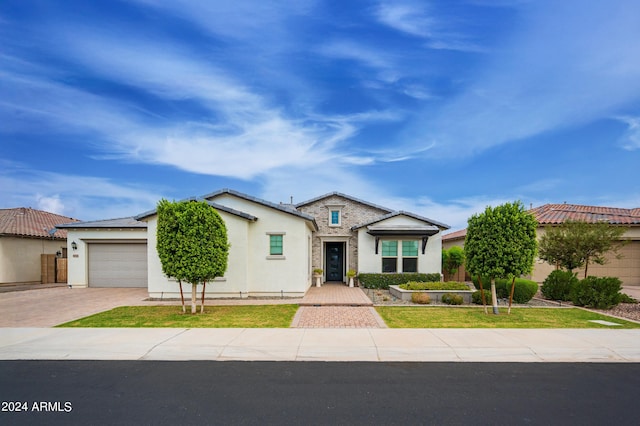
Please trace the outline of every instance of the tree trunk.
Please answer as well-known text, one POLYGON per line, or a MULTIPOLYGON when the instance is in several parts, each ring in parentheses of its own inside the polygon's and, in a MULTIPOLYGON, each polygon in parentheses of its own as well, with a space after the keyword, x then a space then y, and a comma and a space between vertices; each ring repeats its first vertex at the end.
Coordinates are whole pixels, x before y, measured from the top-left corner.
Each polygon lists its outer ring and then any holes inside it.
POLYGON ((584 278, 587 278, 588 268, 589 262, 588 258, 587 261, 585 263, 585 269, 584 278))
POLYGON ((183 314, 186 313, 186 309, 185 304, 183 291, 182 284, 181 280, 179 280, 180 293, 181 297, 182 309, 183 314))
POLYGON ((515 285, 515 276, 512 281, 512 283, 510 293, 509 302, 508 313, 509 315, 511 311, 511 307, 514 293, 515 285))
POLYGON ((191 307, 191 313, 194 314, 198 311, 196 310, 197 290, 197 283, 192 283, 192 288, 191 307))
POLYGON ((481 297, 482 302, 485 314, 488 314, 486 303, 486 301, 483 287, 481 275, 480 277, 479 275, 478 280, 480 285, 481 297))
POLYGON ((492 302, 493 314, 499 314, 497 296, 496 288, 495 283, 495 278, 491 278, 491 288, 492 302))
POLYGON ((201 302, 201 314, 204 313, 204 307, 205 295, 206 281, 203 281, 202 297, 201 302))

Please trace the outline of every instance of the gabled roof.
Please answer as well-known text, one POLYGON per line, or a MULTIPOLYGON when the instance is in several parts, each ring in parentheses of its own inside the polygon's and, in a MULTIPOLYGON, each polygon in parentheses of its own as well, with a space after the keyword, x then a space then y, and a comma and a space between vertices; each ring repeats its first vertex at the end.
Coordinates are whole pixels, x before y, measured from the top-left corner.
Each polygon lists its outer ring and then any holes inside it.
POLYGON ((255 197, 233 190, 226 188, 203 196, 201 197, 208 200, 221 195, 227 194, 252 202, 298 217, 311 222, 317 231, 318 228, 314 217, 291 208, 289 205, 283 205, 274 203, 255 197))
POLYGON ((67 235, 66 231, 61 230, 53 231, 58 223, 69 222, 77 222, 78 220, 73 218, 30 208, 19 207, 21 208, 0 209, 0 235, 55 239, 66 239, 67 235))
MULTIPOLYGON (((223 211, 225 212, 253 222, 257 221, 259 219, 254 216, 244 212, 239 211, 223 205, 207 200, 203 198, 195 197, 191 197, 182 201, 206 201, 208 205, 212 207, 216 210, 223 211)), ((157 213, 157 209, 154 209, 135 216, 135 219, 142 220, 146 218, 154 215, 157 213)))
POLYGON ((442 236, 442 241, 447 241, 451 240, 464 239, 466 236, 466 232, 467 232, 466 228, 461 230, 460 230, 446 234, 442 236))
MULTIPOLYGON (((636 225, 640 224, 640 208, 631 209, 569 204, 564 203, 562 204, 546 204, 528 211, 533 214, 540 225, 555 225, 560 224, 568 220, 581 221, 592 223, 605 222, 616 225, 636 225)), ((442 236, 442 240, 445 241, 465 238, 467 229, 457 231, 442 236)))
POLYGON ((434 225, 443 230, 451 228, 448 225, 405 211, 396 211, 377 218, 371 221, 361 224, 355 226, 350 229, 354 230, 380 222, 396 216, 405 216, 410 217, 414 219, 434 225))
POLYGON ((295 205, 296 209, 306 205, 314 203, 320 200, 334 196, 337 196, 348 199, 355 202, 374 208, 385 211, 390 214, 393 210, 388 208, 371 203, 339 192, 331 192, 315 198, 306 201, 295 205))
POLYGON ((56 225, 58 228, 69 229, 90 229, 94 228, 98 229, 103 228, 133 229, 142 228, 147 228, 147 223, 136 220, 134 217, 124 217, 126 218, 121 218, 102 220, 68 223, 56 225))
POLYGON ((640 224, 640 208, 633 209, 567 204, 547 204, 530 210, 541 225, 552 225, 562 223, 567 220, 582 221, 592 223, 605 222, 617 225, 636 225, 640 224))

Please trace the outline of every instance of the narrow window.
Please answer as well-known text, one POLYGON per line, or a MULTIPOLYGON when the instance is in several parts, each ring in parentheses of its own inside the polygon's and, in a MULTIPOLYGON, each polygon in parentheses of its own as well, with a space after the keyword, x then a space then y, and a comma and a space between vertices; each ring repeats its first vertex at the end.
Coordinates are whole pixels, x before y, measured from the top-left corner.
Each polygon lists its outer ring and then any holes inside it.
POLYGON ((283 235, 270 235, 270 255, 283 255, 283 235))
POLYGON ((393 273, 397 272, 398 241, 382 241, 382 273, 393 273))
POLYGON ((330 225, 335 226, 339 226, 340 224, 340 210, 330 210, 330 225))
POLYGON ((418 250, 418 241, 402 241, 402 272, 407 273, 417 272, 418 250))

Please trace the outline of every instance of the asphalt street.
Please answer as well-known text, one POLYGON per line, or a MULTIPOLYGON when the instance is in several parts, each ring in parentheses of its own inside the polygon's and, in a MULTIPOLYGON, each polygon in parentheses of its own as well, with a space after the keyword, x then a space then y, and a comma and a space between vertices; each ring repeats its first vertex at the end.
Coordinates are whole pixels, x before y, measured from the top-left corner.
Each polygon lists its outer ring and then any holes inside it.
POLYGON ((637 391, 640 387, 640 364, 588 363, 464 363, 268 362, 74 361, 2 361, 0 365, 1 425, 45 424, 50 425, 187 425, 191 424, 258 425, 274 424, 335 425, 481 424, 636 425, 640 414, 637 391))

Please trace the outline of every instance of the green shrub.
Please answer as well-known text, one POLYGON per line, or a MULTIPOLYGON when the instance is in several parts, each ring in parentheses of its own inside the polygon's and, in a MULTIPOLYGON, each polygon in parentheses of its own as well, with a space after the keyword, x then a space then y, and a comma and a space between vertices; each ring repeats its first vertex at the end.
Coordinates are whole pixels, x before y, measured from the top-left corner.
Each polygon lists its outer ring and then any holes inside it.
POLYGON ((360 283, 364 288, 377 289, 388 289, 390 285, 400 285, 411 281, 426 282, 436 282, 441 280, 441 275, 438 273, 423 274, 425 273, 406 273, 392 274, 384 273, 386 274, 378 273, 362 273, 357 276, 360 283))
MULTIPOLYGON (((490 288, 490 284, 491 282, 489 277, 482 277, 482 281, 483 289, 485 289, 485 290, 490 288)), ((478 276, 472 276, 472 281, 476 289, 476 290, 480 290, 479 279, 478 281, 478 276)))
POLYGON ((418 304, 429 304, 431 300, 429 294, 427 293, 413 293, 411 299, 412 302, 418 304))
POLYGON ((463 303, 463 298, 461 295, 449 293, 446 293, 442 295, 441 301, 446 304, 451 305, 462 305, 463 303))
MULTIPOLYGON (((513 302, 522 304, 530 301, 535 296, 539 289, 538 284, 534 281, 521 278, 516 278, 513 298, 513 302)), ((511 279, 500 279, 495 281, 500 283, 501 292, 497 295, 502 298, 509 298, 511 287, 511 279)))
MULTIPOLYGON (((482 299, 481 292, 482 291, 478 290, 473 293, 472 294, 472 303, 477 304, 481 305, 482 303, 482 299)), ((489 305, 492 304, 492 300, 491 293, 489 290, 483 290, 483 291, 485 295, 485 303, 489 305)))
POLYGON ((637 303, 639 301, 625 293, 621 293, 621 298, 620 303, 638 304, 637 303))
MULTIPOLYGON (((527 303, 534 297, 538 290, 538 284, 534 281, 516 277, 513 300, 516 303, 527 303)), ((508 299, 511 291, 511 279, 497 278, 495 281, 496 291, 496 295, 498 299, 508 299)), ((490 291, 491 285, 490 279, 487 276, 482 278, 483 289, 490 291)), ((477 277, 473 277, 472 280, 477 290, 479 290, 479 284, 477 277)))
POLYGON ((413 281, 405 284, 402 284, 398 287, 405 290, 469 290, 469 287, 465 283, 455 282, 419 282, 413 281))
POLYGON ((578 283, 578 279, 575 274, 569 271, 557 270, 553 270, 544 281, 540 291, 546 299, 554 300, 567 301, 571 300, 570 296, 571 288, 578 283))
POLYGON ((580 281, 573 287, 570 294, 572 302, 576 305, 600 309, 608 309, 620 303, 621 297, 621 280, 615 277, 596 277, 590 276, 580 281))

